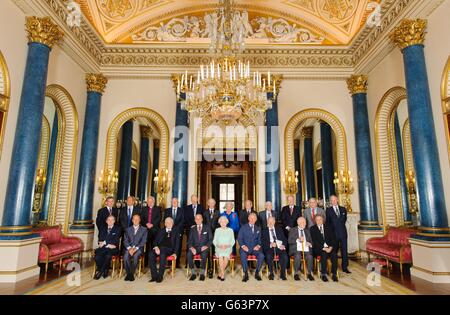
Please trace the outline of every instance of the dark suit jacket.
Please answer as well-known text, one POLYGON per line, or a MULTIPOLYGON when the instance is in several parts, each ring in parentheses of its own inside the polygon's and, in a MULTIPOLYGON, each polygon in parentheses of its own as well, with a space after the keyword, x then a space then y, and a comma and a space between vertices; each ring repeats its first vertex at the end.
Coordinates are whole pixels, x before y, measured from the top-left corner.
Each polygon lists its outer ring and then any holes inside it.
MULTIPOLYGON (((241 226, 248 224, 248 214, 246 209, 241 209, 243 210, 240 210, 238 214, 239 214, 239 221, 241 226)), ((257 219, 258 219, 258 213, 254 210, 252 208, 251 213, 255 213, 257 215, 257 219)), ((257 220, 256 224, 257 225, 259 226, 259 220, 257 220)))
POLYGON ((245 245, 249 248, 250 252, 254 247, 258 245, 262 246, 261 241, 261 228, 255 224, 254 228, 254 232, 253 234, 249 224, 248 223, 240 227, 238 235, 238 239, 239 245, 241 248, 244 244, 245 245))
POLYGON ((197 225, 193 225, 190 229, 188 241, 188 246, 186 247, 190 248, 193 247, 197 249, 203 246, 208 246, 208 248, 212 246, 211 245, 213 240, 213 235, 208 225, 202 224, 202 227, 201 236, 199 240, 197 229, 197 225))
MULTIPOLYGON (((300 237, 298 227, 295 227, 289 231, 288 241, 289 245, 289 254, 294 256, 297 251, 297 239, 300 237)), ((313 242, 310 231, 308 227, 305 227, 304 232, 305 237, 306 241, 312 244, 313 244, 313 242)))
MULTIPOLYGON (((270 231, 268 227, 262 229, 261 241, 263 250, 264 252, 265 253, 271 250, 270 245, 270 231)), ((283 245, 287 248, 288 243, 284 233, 280 227, 276 226, 275 227, 275 231, 277 240, 282 241, 282 245, 283 245)), ((278 247, 277 250, 279 250, 278 247)))
POLYGON ((203 213, 204 223, 206 225, 208 225, 211 230, 212 234, 218 226, 218 220, 220 216, 220 212, 218 209, 214 209, 213 215, 211 217, 209 210, 210 209, 205 209, 203 213))
POLYGON ((126 229, 124 236, 124 248, 126 249, 129 247, 137 247, 143 252, 145 244, 146 244, 147 240, 147 229, 141 226, 140 225, 138 230, 136 234, 134 234, 134 228, 135 227, 131 226, 126 229))
MULTIPOLYGON (((128 206, 121 208, 119 212, 119 223, 121 227, 124 233, 129 226, 128 223, 128 216, 127 212, 128 206)), ((140 210, 138 207, 135 206, 133 207, 132 216, 135 214, 139 214, 140 216, 140 210)))
POLYGON ((292 228, 293 227, 297 226, 297 220, 301 215, 301 210, 299 206, 294 206, 292 215, 290 215, 290 210, 289 205, 285 205, 287 206, 282 207, 281 216, 281 220, 283 229, 287 236, 287 232, 286 227, 288 226, 292 228))
MULTIPOLYGON (((259 226, 263 229, 265 229, 267 226, 267 210, 262 210, 264 211, 259 212, 258 217, 259 226)), ((276 214, 274 210, 272 210, 272 214, 276 219, 276 214)))
MULTIPOLYGON (((176 228, 172 228, 171 244, 172 244, 171 248, 173 252, 173 253, 177 253, 178 250, 180 245, 180 238, 178 232, 176 228)), ((157 233, 153 245, 153 247, 160 247, 166 234, 166 230, 165 228, 161 228, 157 233)))
MULTIPOLYGON (((160 229, 161 219, 161 208, 158 206, 154 206, 153 205, 151 217, 152 215, 151 221, 153 225, 152 229, 148 231, 150 232, 151 230, 151 233, 155 233, 160 229)), ((141 212, 141 225, 145 227, 148 222, 148 214, 149 208, 147 205, 146 207, 142 207, 141 212)))
MULTIPOLYGON (((99 234, 100 236, 100 231, 107 228, 106 220, 109 215, 109 211, 108 211, 107 207, 102 207, 104 208, 99 209, 97 213, 96 222, 97 229, 99 230, 99 234)), ((111 213, 115 218, 116 220, 116 224, 118 224, 118 219, 119 211, 117 208, 113 207, 112 206, 111 213)))
POLYGON ((121 234, 121 230, 120 226, 116 225, 115 224, 108 235, 107 226, 106 228, 101 230, 99 233, 98 241, 100 242, 105 241, 106 243, 105 245, 111 244, 116 246, 116 249, 112 250, 113 252, 118 253, 119 251, 119 246, 121 234))
POLYGON ((171 217, 174 221, 174 227, 175 227, 179 230, 178 232, 182 233, 182 229, 184 226, 184 213, 182 208, 178 207, 176 213, 176 218, 173 218, 172 211, 172 207, 166 209, 164 215, 164 219, 168 218, 166 217, 171 217))
POLYGON ((192 204, 185 206, 183 210, 184 214, 184 228, 186 229, 190 229, 191 226, 195 224, 195 215, 200 214, 202 214, 203 216, 204 209, 202 205, 201 204, 197 204, 196 212, 194 216, 192 205, 192 204))
POLYGON ((312 226, 310 229, 311 236, 313 241, 313 251, 315 256, 319 256, 322 254, 325 241, 327 243, 328 247, 333 247, 333 250, 337 249, 336 248, 335 243, 336 245, 336 240, 334 232, 331 226, 324 224, 324 233, 325 237, 323 237, 317 225, 312 226))
POLYGON ((345 207, 343 207, 339 206, 339 209, 340 215, 338 218, 337 216, 333 208, 334 207, 331 207, 327 208, 326 213, 326 220, 327 225, 330 225, 334 229, 336 236, 337 239, 346 239, 347 237, 347 230, 346 226, 347 216, 347 211, 345 207))

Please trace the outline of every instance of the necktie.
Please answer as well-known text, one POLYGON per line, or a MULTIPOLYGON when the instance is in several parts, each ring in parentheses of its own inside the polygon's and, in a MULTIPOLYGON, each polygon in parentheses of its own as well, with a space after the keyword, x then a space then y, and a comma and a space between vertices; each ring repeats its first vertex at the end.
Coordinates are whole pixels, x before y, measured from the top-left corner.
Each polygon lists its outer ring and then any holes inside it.
POLYGON ((272 237, 274 242, 278 241, 277 240, 276 235, 274 229, 269 230, 271 231, 272 237))
POLYGON ((110 216, 111 214, 111 208, 108 207, 108 210, 110 216))
POLYGON ((197 227, 198 237, 199 241, 201 238, 201 226, 199 225, 197 227))
POLYGON ((214 210, 215 209, 210 209, 210 218, 213 218, 214 210))
POLYGON ((293 213, 293 206, 290 206, 290 215, 294 214, 293 213))
POLYGON ((320 227, 320 231, 323 237, 324 237, 324 232, 322 224, 320 227))
POLYGON ((198 206, 194 205, 193 206, 193 214, 195 218, 196 212, 196 207, 198 206))
POLYGON ((336 205, 335 208, 334 206, 335 212, 338 218, 340 215, 339 209, 336 205))
POLYGON ((131 226, 131 207, 128 207, 128 225, 131 226))
POLYGON ((254 226, 253 225, 249 225, 251 226, 252 234, 254 234, 254 226))
POLYGON ((302 229, 300 229, 301 235, 299 236, 304 237, 304 230, 302 229))
POLYGON ((167 237, 170 238, 171 236, 171 229, 167 229, 167 237))
POLYGON ((148 216, 148 223, 151 224, 152 222, 152 209, 153 208, 149 207, 148 216))
POLYGON ((108 236, 110 233, 112 228, 108 227, 108 236))
POLYGON ((176 217, 177 209, 175 208, 172 209, 173 218, 175 221, 176 217))
POLYGON ((315 215, 315 209, 313 208, 311 210, 312 214, 312 218, 314 221, 315 215))

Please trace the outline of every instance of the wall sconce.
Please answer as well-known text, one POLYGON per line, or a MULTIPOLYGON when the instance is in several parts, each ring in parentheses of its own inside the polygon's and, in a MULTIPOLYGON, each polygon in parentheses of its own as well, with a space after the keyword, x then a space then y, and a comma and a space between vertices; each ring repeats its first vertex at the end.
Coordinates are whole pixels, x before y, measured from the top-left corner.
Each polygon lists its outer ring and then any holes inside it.
POLYGON ((155 176, 153 180, 154 182, 154 191, 157 195, 158 199, 158 205, 164 208, 165 204, 166 194, 170 191, 172 179, 169 177, 169 173, 167 169, 163 169, 159 172, 157 168, 155 171, 155 176))
POLYGON ((344 206, 346 207, 348 212, 352 212, 350 196, 354 191, 353 183, 353 179, 351 176, 351 172, 349 171, 342 171, 342 169, 339 173, 335 172, 334 174, 334 178, 333 183, 334 181, 336 191, 341 198, 342 196, 342 201, 344 206))
POLYGON ((116 194, 117 190, 118 176, 118 172, 114 172, 113 170, 101 170, 101 175, 98 180, 99 181, 99 185, 98 190, 103 196, 103 200, 104 200, 109 196, 113 196, 116 194))

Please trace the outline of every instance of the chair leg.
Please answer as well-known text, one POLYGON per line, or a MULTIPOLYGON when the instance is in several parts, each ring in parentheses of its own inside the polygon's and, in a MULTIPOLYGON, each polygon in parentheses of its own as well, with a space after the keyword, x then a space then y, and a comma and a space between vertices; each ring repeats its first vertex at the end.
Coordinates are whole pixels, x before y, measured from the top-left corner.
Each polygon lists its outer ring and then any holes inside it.
POLYGON ((139 265, 138 270, 138 278, 142 277, 141 276, 141 269, 142 267, 141 258, 139 258, 138 265, 139 265))
POLYGON ((172 269, 171 276, 173 280, 174 276, 175 270, 176 268, 175 269, 176 265, 176 261, 174 260, 172 260, 172 269))
POLYGON ((215 276, 216 272, 216 264, 217 262, 214 258, 213 261, 213 278, 215 276))
POLYGON ((120 260, 120 267, 119 276, 119 280, 122 276, 123 270, 123 260, 120 260))
POLYGON ((368 261, 370 264, 370 254, 371 253, 367 252, 368 261))
POLYGON ((116 260, 112 260, 112 277, 114 280, 115 272, 116 260))
POLYGON ((62 276, 61 275, 62 267, 62 258, 60 258, 59 263, 59 268, 58 277, 62 276))
POLYGON ((400 272, 402 276, 403 274, 403 265, 400 261, 399 265, 400 267, 400 272))
POLYGON ((96 264, 94 263, 93 271, 92 276, 92 278, 94 278, 96 271, 96 264))
POLYGON ((45 273, 44 280, 48 279, 47 278, 48 268, 48 263, 49 265, 48 259, 45 264, 45 273))
POLYGON ((390 275, 390 272, 389 261, 390 260, 386 259, 386 264, 388 276, 390 275))

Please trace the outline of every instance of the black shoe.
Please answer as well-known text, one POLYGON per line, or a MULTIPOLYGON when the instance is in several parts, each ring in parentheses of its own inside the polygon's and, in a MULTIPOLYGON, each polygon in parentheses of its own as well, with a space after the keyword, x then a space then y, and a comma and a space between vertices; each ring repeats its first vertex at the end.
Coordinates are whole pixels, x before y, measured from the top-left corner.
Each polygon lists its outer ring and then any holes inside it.
POLYGON ((100 272, 96 272, 94 276, 94 277, 95 280, 99 280, 101 276, 101 273, 100 272))
POLYGON ((225 278, 220 278, 221 281, 225 281, 225 278))
POLYGON ((211 279, 213 278, 213 273, 211 272, 208 273, 208 278, 211 279))
POLYGON ((135 281, 135 279, 134 275, 131 275, 129 281, 135 281))
POLYGON ((219 280, 223 279, 219 276, 217 276, 217 279, 219 280))
POLYGON ((281 275, 280 278, 281 280, 286 281, 287 279, 286 275, 281 275))
POLYGON ((103 278, 105 278, 105 280, 108 276, 108 271, 105 271, 103 274, 103 278))
POLYGON ((321 278, 322 281, 324 282, 328 282, 328 279, 326 275, 322 275, 321 278))
POLYGON ((189 279, 190 281, 194 281, 196 279, 196 275, 194 274, 192 274, 189 279))
POLYGON ((255 273, 255 278, 257 281, 261 281, 262 279, 259 274, 260 273, 255 273))
POLYGON ((126 281, 130 281, 130 279, 129 275, 127 275, 124 280, 126 281))
POLYGON ((347 274, 351 274, 352 272, 347 269, 343 270, 343 272, 347 274))
POLYGON ((270 280, 274 280, 274 275, 272 272, 270 275, 269 273, 268 279, 270 280))
POLYGON ((242 280, 243 282, 247 282, 249 279, 249 277, 247 271, 244 275, 244 276, 242 280))
POLYGON ((158 277, 156 280, 157 283, 161 283, 163 281, 163 277, 158 277))
POLYGON ((339 282, 338 281, 337 275, 333 274, 332 276, 332 280, 335 282, 339 282))
POLYGON ((294 280, 296 281, 300 281, 300 276, 297 274, 294 275, 294 280))
POLYGON ((307 278, 309 279, 307 280, 314 281, 315 280, 313 276, 311 275, 313 274, 308 274, 307 278))
POLYGON ((203 274, 201 274, 199 278, 200 281, 205 281, 205 275, 203 274))
POLYGON ((155 282, 158 280, 152 277, 149 281, 150 282, 155 282))

